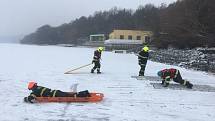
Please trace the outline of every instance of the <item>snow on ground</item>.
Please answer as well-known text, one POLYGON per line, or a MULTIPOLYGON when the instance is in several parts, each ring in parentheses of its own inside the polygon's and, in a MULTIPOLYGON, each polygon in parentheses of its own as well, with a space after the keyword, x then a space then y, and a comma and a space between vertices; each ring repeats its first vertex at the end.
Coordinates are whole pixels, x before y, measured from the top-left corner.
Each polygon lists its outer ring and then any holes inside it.
MULTIPOLYGON (((109 52, 104 52, 102 56, 102 64, 101 71, 104 73, 99 75, 89 73, 92 66, 76 71, 76 74, 63 74, 65 71, 90 63, 92 59, 94 48, 89 48, 77 47, 73 48, 52 46, 39 46, 12 44, 0 44, 0 54, 1 58, 0 63, 0 90, 1 94, 0 99, 0 120, 3 121, 84 121, 174 121, 214 121, 215 117, 215 92, 206 92, 179 90, 163 89, 154 89, 149 81, 137 80, 130 77, 133 75, 138 75, 139 67, 137 64, 137 57, 132 54, 116 54, 109 52), (101 92, 105 94, 104 101, 97 103, 54 103, 32 104, 23 103, 23 97, 28 95, 30 93, 27 87, 27 83, 32 80, 38 81, 38 85, 45 86, 54 89, 59 89, 65 91, 69 91, 70 86, 75 83, 79 83, 78 89, 79 91, 87 89, 90 91, 101 92)), ((175 67, 181 70, 181 73, 183 77, 189 80, 194 84, 200 84, 214 86, 215 88, 215 76, 209 75, 207 73, 183 69, 179 67, 175 67)), ((146 70, 146 75, 155 76, 157 71, 164 68, 174 67, 173 66, 163 64, 149 61, 146 70)))

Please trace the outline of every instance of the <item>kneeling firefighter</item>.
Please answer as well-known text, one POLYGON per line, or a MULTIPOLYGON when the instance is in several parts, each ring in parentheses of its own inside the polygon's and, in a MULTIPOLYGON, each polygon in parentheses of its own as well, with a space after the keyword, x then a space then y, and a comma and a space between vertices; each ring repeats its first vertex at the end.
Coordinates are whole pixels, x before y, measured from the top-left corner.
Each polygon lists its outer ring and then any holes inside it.
POLYGON ((162 84, 165 88, 166 87, 168 86, 170 81, 171 81, 172 78, 173 80, 173 81, 181 84, 182 85, 186 86, 188 88, 192 89, 193 85, 193 84, 188 81, 187 81, 183 79, 182 78, 179 70, 172 68, 168 69, 165 69, 158 71, 157 75, 162 78, 162 84))

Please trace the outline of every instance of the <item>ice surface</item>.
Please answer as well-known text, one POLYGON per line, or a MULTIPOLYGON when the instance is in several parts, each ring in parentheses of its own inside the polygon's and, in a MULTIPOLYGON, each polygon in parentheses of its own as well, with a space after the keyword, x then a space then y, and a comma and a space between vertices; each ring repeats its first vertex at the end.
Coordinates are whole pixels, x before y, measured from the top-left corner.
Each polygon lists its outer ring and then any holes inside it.
MULTIPOLYGON (((150 82, 131 78, 132 75, 137 75, 140 68, 139 68, 136 56, 131 54, 119 54, 108 52, 103 52, 102 57, 102 62, 101 71, 104 73, 99 75, 89 73, 92 66, 77 70, 75 74, 64 74, 65 71, 90 63, 92 59, 94 48, 72 47, 42 46, 11 44, 0 44, 0 57, 1 55, 0 66, 0 117, 0 121, 87 121, 174 121, 214 121, 215 117, 215 92, 188 91, 184 90, 154 89, 150 82), (78 83, 78 91, 87 89, 92 92, 102 92, 105 96, 103 101, 98 103, 69 103, 71 104, 61 103, 29 104, 23 103, 23 97, 28 95, 27 84, 30 80, 35 80, 40 85, 55 89, 59 89, 63 91, 70 91, 70 86, 73 84, 78 83)), ((183 77, 195 84, 215 86, 215 77, 206 73, 190 70, 183 69, 179 67, 173 67, 180 70, 183 77)), ((168 68, 173 66, 149 61, 147 66, 145 75, 152 76, 156 76, 157 71, 164 68, 168 68)))

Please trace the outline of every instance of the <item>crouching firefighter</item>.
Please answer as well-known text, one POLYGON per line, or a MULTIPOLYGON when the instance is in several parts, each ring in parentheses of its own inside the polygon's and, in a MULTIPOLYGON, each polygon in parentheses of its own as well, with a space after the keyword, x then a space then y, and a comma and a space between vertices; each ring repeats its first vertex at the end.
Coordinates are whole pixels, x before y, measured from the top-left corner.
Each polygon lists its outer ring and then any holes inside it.
POLYGON ((190 82, 183 79, 182 78, 180 73, 179 70, 172 68, 168 69, 164 69, 160 71, 158 71, 157 75, 162 78, 162 84, 165 88, 166 87, 168 86, 170 81, 171 81, 172 78, 174 82, 179 83, 182 85, 186 86, 187 88, 192 89, 193 85, 193 84, 190 83, 190 82))
POLYGON ((36 102, 36 97, 90 97, 90 92, 89 94, 88 90, 83 91, 76 93, 75 91, 74 93, 70 92, 65 92, 58 90, 52 90, 48 88, 36 85, 38 84, 34 82, 29 82, 28 87, 28 89, 32 91, 28 97, 24 97, 24 101, 27 102, 32 103, 36 102))
POLYGON ((101 73, 100 70, 101 65, 100 62, 101 58, 101 54, 104 49, 103 47, 99 47, 98 49, 94 51, 94 54, 92 63, 94 63, 94 67, 91 69, 91 73, 94 73, 94 69, 95 71, 97 68, 97 73, 100 74, 101 73))

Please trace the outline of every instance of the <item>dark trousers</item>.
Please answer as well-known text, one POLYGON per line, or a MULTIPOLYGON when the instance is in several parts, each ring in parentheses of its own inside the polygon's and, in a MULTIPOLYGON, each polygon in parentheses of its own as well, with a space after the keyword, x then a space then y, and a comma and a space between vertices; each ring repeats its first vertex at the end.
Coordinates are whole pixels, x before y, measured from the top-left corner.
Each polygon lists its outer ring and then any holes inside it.
POLYGON ((187 81, 183 79, 182 78, 180 73, 179 71, 175 78, 173 78, 173 82, 174 81, 181 84, 182 85, 186 86, 188 88, 192 89, 193 85, 193 84, 188 81, 187 81))
POLYGON ((178 83, 183 84, 184 82, 184 81, 181 76, 180 72, 178 70, 178 73, 174 79, 173 77, 173 81, 178 83))
POLYGON ((94 66, 92 70, 94 71, 96 68, 98 72, 100 72, 100 68, 101 66, 100 61, 94 61, 94 66))
POLYGON ((139 76, 144 76, 146 66, 147 62, 147 60, 143 60, 145 61, 139 61, 139 63, 140 67, 141 67, 139 72, 139 76))
POLYGON ((53 90, 51 91, 49 96, 52 97, 71 97, 75 95, 67 92, 65 92, 58 90, 53 90))
POLYGON ((182 79, 180 72, 178 70, 178 73, 174 79, 173 77, 173 81, 181 84, 182 85, 187 85, 189 82, 182 79))
POLYGON ((143 65, 141 66, 139 67, 141 67, 139 72, 139 76, 144 76, 145 71, 145 67, 147 66, 143 65))
POLYGON ((55 97, 74 97, 76 95, 78 97, 89 97, 90 95, 89 91, 88 90, 77 92, 79 93, 77 93, 63 92, 59 90, 57 90, 55 97))

